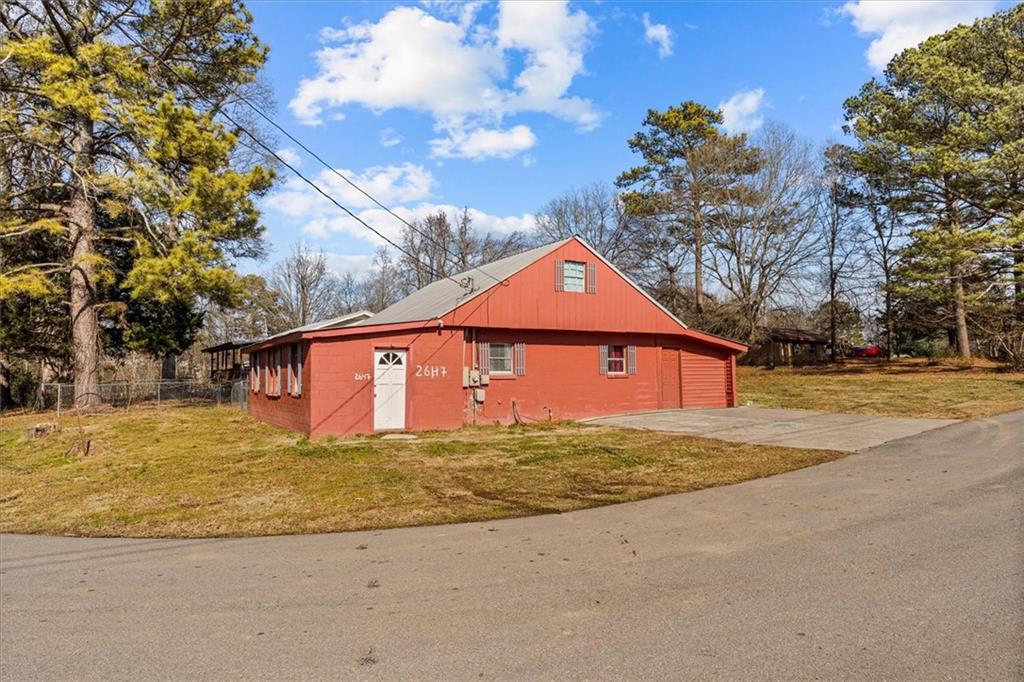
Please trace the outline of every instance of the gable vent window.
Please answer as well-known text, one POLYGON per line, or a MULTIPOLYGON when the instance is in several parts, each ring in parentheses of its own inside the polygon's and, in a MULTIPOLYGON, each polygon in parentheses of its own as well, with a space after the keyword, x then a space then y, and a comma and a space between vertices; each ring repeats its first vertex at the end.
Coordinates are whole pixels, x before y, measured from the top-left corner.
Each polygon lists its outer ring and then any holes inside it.
POLYGON ((556 290, 568 292, 585 292, 585 279, 586 263, 575 261, 556 261, 556 290), (560 271, 562 277, 557 277, 560 271))

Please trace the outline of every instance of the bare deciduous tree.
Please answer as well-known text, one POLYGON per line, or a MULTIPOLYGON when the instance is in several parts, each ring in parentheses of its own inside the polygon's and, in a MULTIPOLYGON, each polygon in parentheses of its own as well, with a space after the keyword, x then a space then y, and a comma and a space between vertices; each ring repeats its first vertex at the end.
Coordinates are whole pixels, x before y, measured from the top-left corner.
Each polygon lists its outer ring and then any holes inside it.
POLYGON ((537 215, 536 240, 540 243, 548 243, 577 235, 581 237, 612 262, 623 269, 630 270, 635 266, 638 259, 637 227, 640 221, 628 217, 618 194, 606 185, 595 183, 578 189, 573 188, 547 203, 537 215))
POLYGON ((329 270, 324 252, 315 252, 300 243, 295 245, 290 256, 279 263, 266 277, 268 285, 277 295, 280 303, 275 317, 288 329, 339 316, 343 311, 341 280, 329 270))
POLYGON ((714 215, 711 222, 712 245, 708 266, 716 282, 731 295, 740 326, 735 333, 748 341, 754 341, 766 306, 788 283, 806 274, 806 268, 815 257, 819 238, 816 233, 818 178, 811 148, 790 130, 777 125, 769 125, 753 140, 759 156, 759 169, 745 179, 745 189, 736 192, 714 215))

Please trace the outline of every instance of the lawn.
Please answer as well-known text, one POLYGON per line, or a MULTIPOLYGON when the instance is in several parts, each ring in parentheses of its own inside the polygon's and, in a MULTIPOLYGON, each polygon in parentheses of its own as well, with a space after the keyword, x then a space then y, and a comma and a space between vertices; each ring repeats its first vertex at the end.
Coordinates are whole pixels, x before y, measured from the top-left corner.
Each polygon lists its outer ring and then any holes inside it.
POLYGON ((999 367, 982 363, 972 365, 929 363, 921 360, 871 361, 852 360, 837 366, 768 369, 757 367, 740 367, 738 372, 740 401, 760 407, 789 408, 890 416, 968 419, 1024 408, 1024 373, 1002 371, 999 367))
POLYGON ((27 439, 25 430, 46 418, 39 416, 4 417, 0 434, 0 531, 98 536, 179 537, 233 536, 338 531, 493 519, 572 510, 734 483, 813 465, 842 457, 840 453, 726 443, 692 437, 564 423, 523 427, 483 427, 421 434, 411 441, 364 437, 312 441, 262 424, 229 407, 167 407, 159 409, 135 408, 130 411, 84 418, 81 433, 73 418, 63 418, 60 431, 39 439, 27 439), (91 441, 88 456, 67 455, 69 448, 83 436, 91 441))

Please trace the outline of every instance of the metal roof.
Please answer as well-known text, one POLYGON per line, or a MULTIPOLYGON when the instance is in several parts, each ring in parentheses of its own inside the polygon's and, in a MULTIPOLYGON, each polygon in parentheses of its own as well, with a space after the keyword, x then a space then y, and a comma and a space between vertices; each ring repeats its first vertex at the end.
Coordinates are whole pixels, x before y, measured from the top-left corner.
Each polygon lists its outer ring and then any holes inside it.
POLYGON ((781 341, 812 343, 827 343, 831 341, 828 335, 807 330, 795 328, 787 328, 778 327, 766 329, 767 333, 772 340, 781 341))
POLYGON ((333 318, 312 323, 284 331, 271 336, 263 341, 267 341, 297 333, 330 329, 349 326, 353 326, 375 316, 373 313, 367 310, 361 310, 359 311, 333 318))
POLYGON ((492 288, 572 239, 569 238, 522 252, 436 281, 400 300, 369 319, 351 326, 365 326, 431 320, 441 317, 467 301, 492 288))

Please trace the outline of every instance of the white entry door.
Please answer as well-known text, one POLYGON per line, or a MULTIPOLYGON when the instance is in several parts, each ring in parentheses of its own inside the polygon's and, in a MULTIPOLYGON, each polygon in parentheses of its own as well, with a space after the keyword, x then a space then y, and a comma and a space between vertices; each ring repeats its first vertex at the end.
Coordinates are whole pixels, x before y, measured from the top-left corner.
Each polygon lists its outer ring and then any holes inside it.
POLYGON ((374 430, 405 429, 406 350, 390 350, 378 350, 374 352, 374 430))

